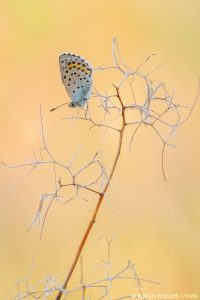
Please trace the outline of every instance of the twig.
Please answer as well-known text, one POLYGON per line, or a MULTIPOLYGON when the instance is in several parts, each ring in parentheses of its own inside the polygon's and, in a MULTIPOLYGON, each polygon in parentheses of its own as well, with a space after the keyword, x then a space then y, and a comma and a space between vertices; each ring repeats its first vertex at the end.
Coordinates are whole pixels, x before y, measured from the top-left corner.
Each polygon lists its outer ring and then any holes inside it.
MULTIPOLYGON (((116 87, 117 96, 121 105, 122 113, 122 123, 121 128, 119 131, 119 138, 117 152, 114 161, 107 184, 106 184, 104 189, 101 195, 100 196, 92 216, 84 235, 78 248, 74 259, 66 278, 62 288, 66 290, 69 281, 72 275, 80 256, 82 252, 82 250, 88 237, 93 226, 96 221, 96 218, 101 205, 104 199, 104 195, 106 192, 109 186, 109 184, 111 180, 117 165, 120 156, 122 145, 123 140, 124 132, 126 126, 125 115, 125 107, 123 103, 119 93, 119 89, 116 87)), ((56 297, 56 300, 62 299, 61 298, 63 294, 61 290, 56 297)))
MULTIPOLYGON (((116 39, 113 39, 112 49, 114 66, 96 68, 97 71, 104 71, 112 69, 119 72, 120 76, 118 84, 113 85, 116 93, 99 92, 96 88, 92 96, 100 102, 99 107, 103 113, 103 117, 101 122, 95 120, 90 111, 89 103, 85 111, 79 110, 77 115, 64 118, 70 120, 74 120, 87 121, 91 128, 101 128, 108 129, 118 135, 118 143, 113 163, 110 172, 108 172, 103 162, 102 153, 98 152, 86 163, 76 171, 73 170, 74 163, 77 158, 80 151, 80 147, 68 164, 58 161, 50 151, 47 145, 43 122, 41 106, 40 107, 40 117, 42 145, 39 149, 39 155, 37 155, 33 149, 33 160, 29 162, 15 165, 10 165, 3 162, 2 164, 9 168, 13 168, 32 167, 28 174, 41 165, 49 165, 53 167, 54 179, 54 191, 50 193, 43 193, 35 216, 30 227, 41 219, 40 218, 44 209, 44 201, 49 201, 43 218, 40 239, 42 236, 48 213, 54 201, 59 199, 58 192, 65 188, 72 188, 74 192, 73 196, 69 195, 69 199, 65 199, 64 204, 77 198, 87 201, 79 192, 83 190, 98 197, 96 205, 75 255, 62 287, 47 290, 51 295, 56 293, 56 300, 58 300, 62 297, 82 290, 82 299, 85 298, 86 289, 91 288, 102 288, 105 292, 99 299, 103 299, 106 295, 111 299, 110 291, 113 280, 125 278, 135 279, 141 295, 141 280, 146 281, 138 277, 133 265, 129 262, 128 266, 113 276, 110 276, 110 243, 108 242, 109 249, 107 265, 108 265, 107 278, 94 282, 89 285, 84 285, 82 275, 81 276, 81 286, 70 291, 66 290, 70 279, 80 257, 84 246, 87 240, 95 222, 102 203, 106 198, 106 193, 117 166, 123 144, 125 127, 131 125, 136 125, 132 132, 129 148, 129 151, 136 133, 143 124, 146 127, 151 127, 156 136, 161 140, 163 146, 162 149, 161 166, 164 179, 166 180, 164 164, 164 153, 167 146, 174 146, 169 143, 169 140, 178 127, 187 121, 190 116, 199 97, 200 91, 200 80, 198 76, 198 88, 196 96, 191 107, 183 106, 175 103, 174 98, 174 93, 170 94, 163 82, 154 84, 150 78, 150 76, 158 67, 144 74, 140 71, 144 65, 154 54, 150 55, 137 67, 132 70, 124 61, 121 55, 116 39), (138 103, 133 88, 133 83, 135 78, 142 79, 145 85, 146 95, 144 103, 138 103), (128 82, 133 103, 125 106, 121 98, 119 91, 126 81, 128 82), (79 180, 91 166, 95 166, 97 173, 88 183, 84 184, 79 180), (59 168, 63 169, 70 176, 71 181, 64 183, 57 176, 57 172, 59 168), (130 111, 139 111, 140 115, 139 120, 132 119, 127 121, 125 112, 130 111), (154 109, 153 103, 158 101, 165 105, 164 109, 154 109), (190 109, 184 120, 181 117, 182 109, 190 109), (170 118, 166 118, 170 112, 174 112, 176 119, 173 123, 170 118), (131 268, 134 275, 125 277, 124 273, 131 268), (163 127, 168 129, 166 134, 161 134, 163 127), (43 151, 48 155, 48 159, 43 159, 43 151), (119 117, 121 120, 119 128, 119 117)), ((46 297, 46 293, 31 291, 27 288, 27 292, 15 299, 35 298, 46 297)), ((132 298, 129 294, 118 299, 132 298)), ((50 111, 52 111, 68 103, 64 103, 55 108, 50 111)), ((82 273, 82 261, 81 259, 81 275, 82 273)))

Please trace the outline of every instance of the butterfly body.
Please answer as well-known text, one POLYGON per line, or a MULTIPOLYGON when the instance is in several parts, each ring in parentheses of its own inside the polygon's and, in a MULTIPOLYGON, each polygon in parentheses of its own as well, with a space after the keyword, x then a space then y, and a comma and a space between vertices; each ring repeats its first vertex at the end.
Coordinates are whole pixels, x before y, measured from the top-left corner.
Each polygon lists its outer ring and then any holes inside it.
POLYGON ((59 56, 59 61, 62 81, 71 100, 70 107, 82 107, 86 104, 89 99, 91 95, 92 89, 92 67, 86 60, 81 57, 74 54, 64 53, 59 56))

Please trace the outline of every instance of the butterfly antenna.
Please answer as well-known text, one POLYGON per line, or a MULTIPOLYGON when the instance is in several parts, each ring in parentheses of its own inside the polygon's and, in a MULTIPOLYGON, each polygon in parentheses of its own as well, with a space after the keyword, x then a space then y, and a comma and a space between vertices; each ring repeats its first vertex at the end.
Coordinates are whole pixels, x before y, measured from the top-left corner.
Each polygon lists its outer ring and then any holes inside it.
POLYGON ((69 103, 64 103, 56 107, 51 109, 50 112, 54 111, 59 108, 63 106, 68 104, 69 103))

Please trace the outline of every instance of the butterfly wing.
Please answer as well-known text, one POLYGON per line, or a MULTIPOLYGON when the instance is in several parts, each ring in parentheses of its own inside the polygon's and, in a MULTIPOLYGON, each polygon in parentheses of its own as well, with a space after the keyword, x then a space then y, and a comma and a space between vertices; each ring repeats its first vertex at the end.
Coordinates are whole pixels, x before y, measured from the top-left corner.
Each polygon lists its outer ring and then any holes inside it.
POLYGON ((83 106, 89 99, 91 95, 92 87, 92 69, 91 65, 82 58, 74 54, 65 53, 60 55, 59 59, 61 75, 63 83, 70 98, 72 102, 72 106, 83 106))

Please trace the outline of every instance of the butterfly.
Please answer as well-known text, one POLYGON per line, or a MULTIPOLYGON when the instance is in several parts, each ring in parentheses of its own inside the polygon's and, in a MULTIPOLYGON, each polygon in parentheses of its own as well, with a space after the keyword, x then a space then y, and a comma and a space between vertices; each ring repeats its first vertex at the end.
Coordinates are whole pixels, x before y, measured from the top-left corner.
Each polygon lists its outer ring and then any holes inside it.
POLYGON ((92 92, 92 82, 93 84, 92 75, 92 66, 83 58, 74 54, 68 53, 64 53, 59 56, 60 69, 62 81, 69 96, 71 100, 70 107, 82 107, 86 104, 90 97, 92 92))

